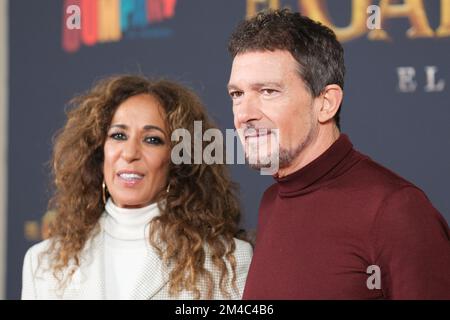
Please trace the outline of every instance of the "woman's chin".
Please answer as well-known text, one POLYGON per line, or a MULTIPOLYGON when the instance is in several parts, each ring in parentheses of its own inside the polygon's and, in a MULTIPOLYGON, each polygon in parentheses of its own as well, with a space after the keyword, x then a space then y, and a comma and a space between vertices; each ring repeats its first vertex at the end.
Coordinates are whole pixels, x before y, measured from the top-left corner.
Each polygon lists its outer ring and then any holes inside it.
POLYGON ((116 199, 112 198, 113 201, 115 205, 121 208, 131 208, 129 209, 135 208, 139 208, 144 207, 150 204, 151 202, 150 200, 138 199, 116 199))

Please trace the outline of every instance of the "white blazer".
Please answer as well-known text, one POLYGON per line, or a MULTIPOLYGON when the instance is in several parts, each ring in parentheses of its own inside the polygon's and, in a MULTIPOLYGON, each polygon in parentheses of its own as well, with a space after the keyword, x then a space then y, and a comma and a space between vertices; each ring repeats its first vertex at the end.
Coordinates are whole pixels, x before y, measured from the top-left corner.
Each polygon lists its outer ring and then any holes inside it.
MULTIPOLYGON (((105 280, 103 219, 100 219, 100 231, 97 235, 90 239, 80 254, 80 267, 76 269, 70 281, 63 290, 59 288, 59 282, 48 267, 49 263, 47 255, 40 255, 50 246, 50 240, 43 241, 35 245, 28 250, 24 259, 22 284, 22 299, 105 299, 105 280)), ((145 258, 143 271, 139 276, 130 299, 142 300, 147 299, 194 299, 192 292, 183 291, 177 296, 170 296, 168 292, 168 279, 169 271, 162 262, 152 247, 145 258)), ((252 256, 252 249, 249 243, 235 239, 236 249, 234 254, 236 259, 236 284, 239 292, 234 291, 229 282, 227 286, 228 291, 231 295, 231 299, 241 299, 252 256)), ((220 272, 213 264, 209 256, 205 260, 205 268, 211 272, 216 284, 219 284, 220 272)), ((224 299, 217 285, 212 299, 224 299)), ((198 286, 204 299, 205 285, 201 283, 198 286)), ((70 266, 63 272, 67 273, 74 266, 70 266)), ((231 275, 231 267, 227 261, 227 267, 231 275)))

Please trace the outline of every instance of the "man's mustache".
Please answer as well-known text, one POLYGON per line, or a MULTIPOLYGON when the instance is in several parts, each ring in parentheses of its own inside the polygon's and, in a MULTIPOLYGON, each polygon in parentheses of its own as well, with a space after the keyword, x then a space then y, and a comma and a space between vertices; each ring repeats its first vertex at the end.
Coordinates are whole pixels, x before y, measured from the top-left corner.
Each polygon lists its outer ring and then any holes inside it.
POLYGON ((246 126, 246 127, 242 129, 243 135, 245 138, 250 137, 256 137, 263 136, 271 134, 273 129, 269 128, 260 127, 252 126, 246 126))

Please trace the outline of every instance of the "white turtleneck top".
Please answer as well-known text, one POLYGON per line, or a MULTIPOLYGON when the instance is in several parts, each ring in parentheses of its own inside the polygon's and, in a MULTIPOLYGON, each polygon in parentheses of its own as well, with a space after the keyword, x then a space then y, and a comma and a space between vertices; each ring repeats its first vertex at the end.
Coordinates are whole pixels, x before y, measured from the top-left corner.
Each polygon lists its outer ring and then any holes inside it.
POLYGON ((106 214, 104 226, 105 238, 105 283, 106 299, 130 299, 133 289, 136 285, 138 280, 138 276, 141 272, 143 267, 144 259, 150 246, 148 239, 148 231, 149 222, 160 213, 156 202, 143 208, 133 209, 120 208, 109 198, 105 207, 106 214))

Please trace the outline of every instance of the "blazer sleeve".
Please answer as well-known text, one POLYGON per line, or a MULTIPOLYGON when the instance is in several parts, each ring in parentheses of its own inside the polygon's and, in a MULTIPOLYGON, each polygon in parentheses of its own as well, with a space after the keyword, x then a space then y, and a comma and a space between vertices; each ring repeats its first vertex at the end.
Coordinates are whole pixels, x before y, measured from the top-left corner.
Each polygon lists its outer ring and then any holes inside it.
POLYGON ((23 266, 22 277, 22 285, 21 300, 34 300, 38 298, 36 288, 34 275, 34 266, 35 262, 32 257, 33 255, 33 248, 30 248, 25 255, 23 266))
POLYGON ((252 257, 253 253, 252 246, 248 243, 241 240, 237 240, 238 242, 239 250, 236 250, 235 259, 236 257, 236 284, 239 291, 239 295, 236 299, 242 299, 242 297, 247 277, 252 257))

